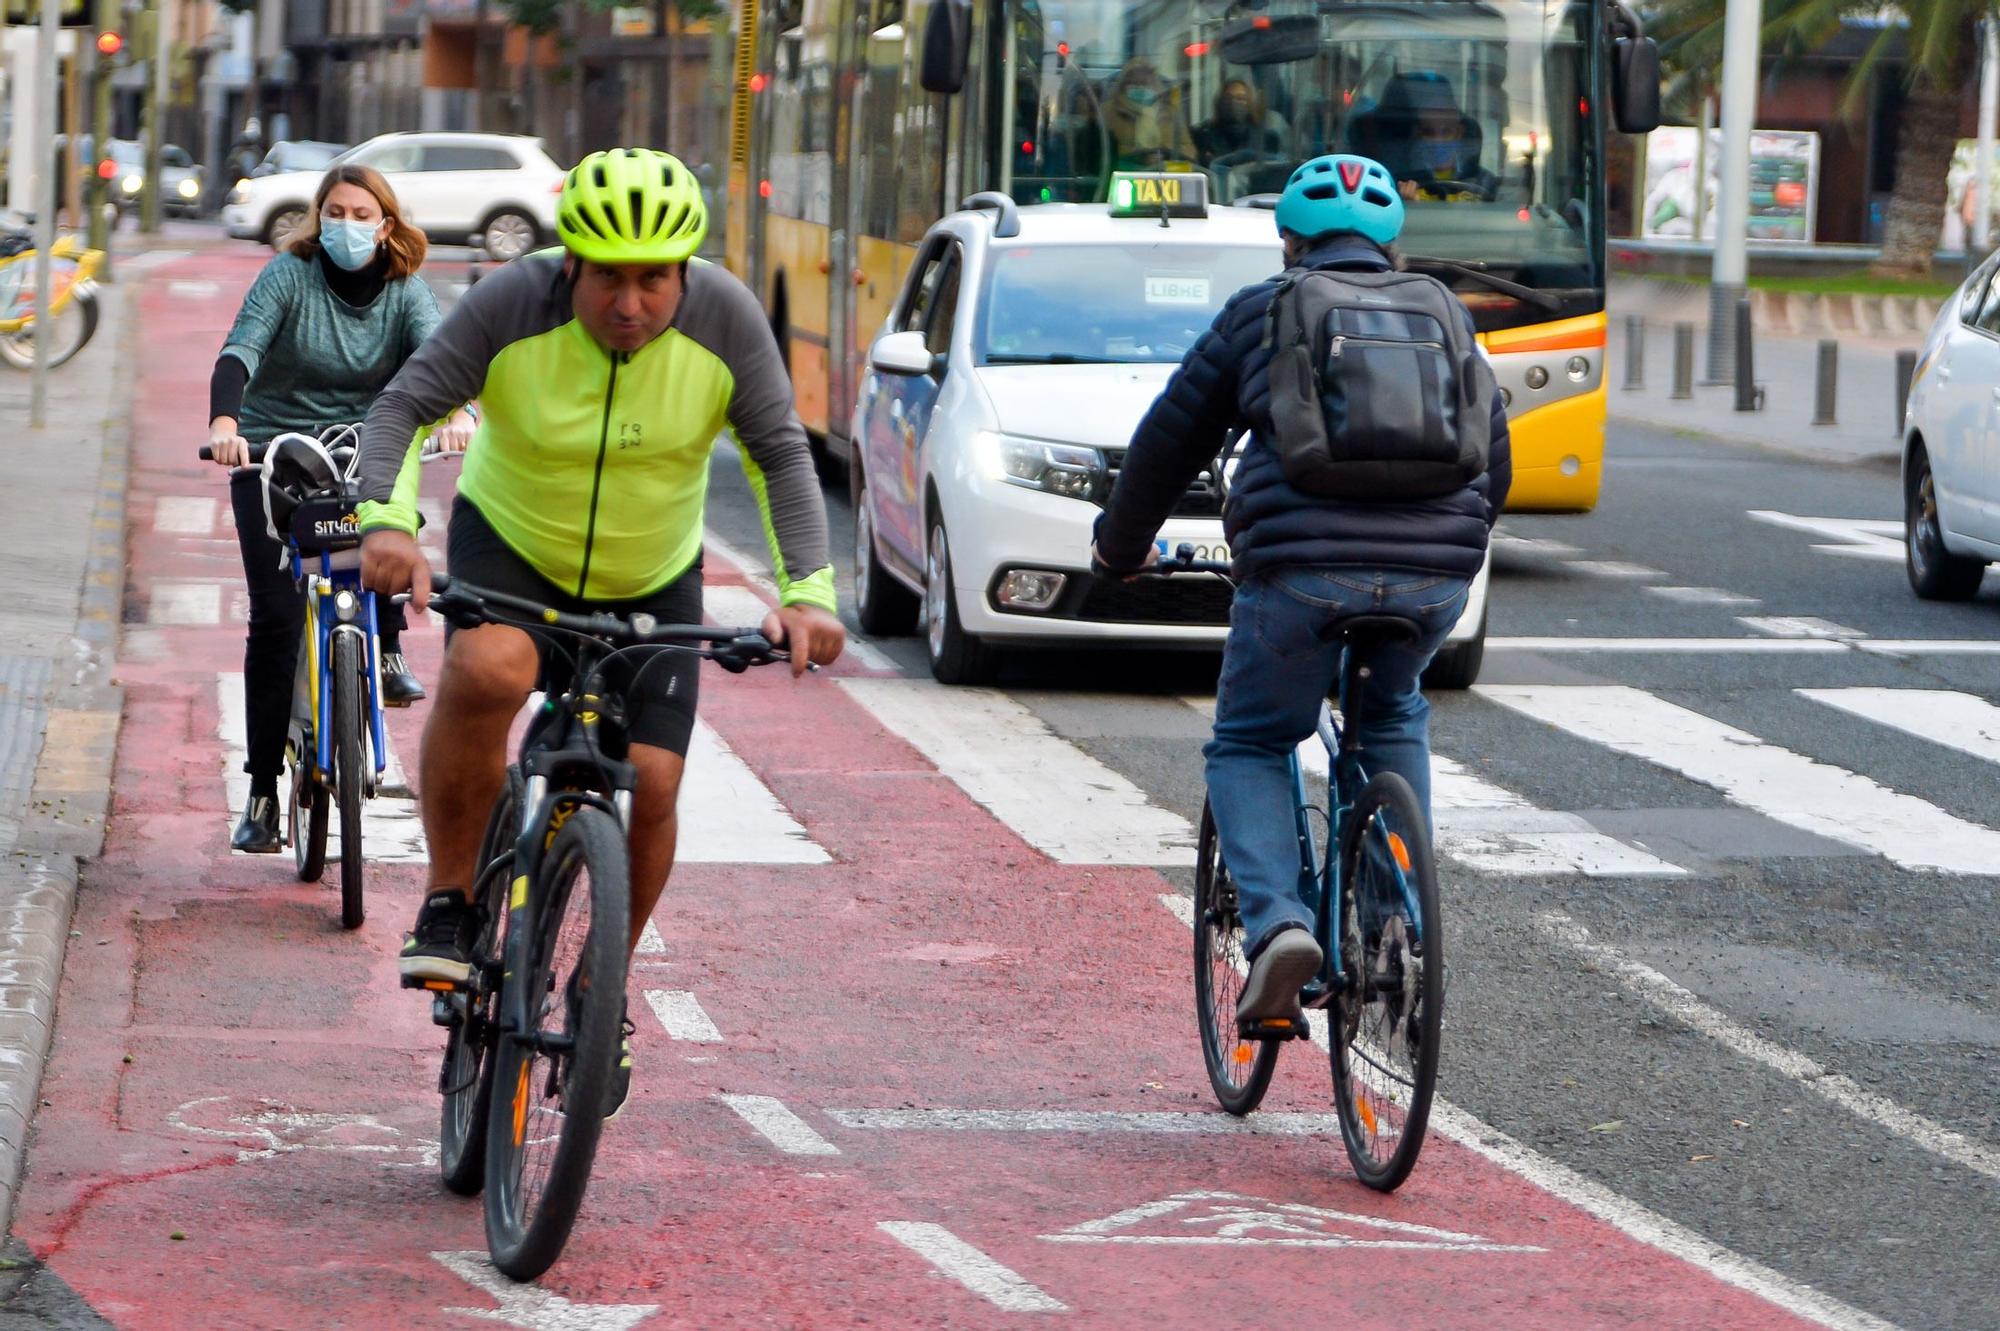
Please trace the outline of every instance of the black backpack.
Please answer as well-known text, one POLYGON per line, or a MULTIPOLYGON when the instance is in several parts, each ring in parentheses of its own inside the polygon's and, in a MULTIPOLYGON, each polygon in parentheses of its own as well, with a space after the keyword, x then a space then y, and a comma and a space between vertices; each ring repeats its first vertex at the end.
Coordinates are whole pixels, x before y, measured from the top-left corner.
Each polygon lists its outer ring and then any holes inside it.
POLYGON ((1413 273, 1303 269, 1287 273, 1271 301, 1264 344, 1272 350, 1269 373, 1272 440, 1288 482, 1308 494, 1359 502, 1427 500, 1452 493, 1486 473, 1491 442, 1491 403, 1497 386, 1491 370, 1467 329, 1462 308, 1448 288, 1430 276, 1413 273))

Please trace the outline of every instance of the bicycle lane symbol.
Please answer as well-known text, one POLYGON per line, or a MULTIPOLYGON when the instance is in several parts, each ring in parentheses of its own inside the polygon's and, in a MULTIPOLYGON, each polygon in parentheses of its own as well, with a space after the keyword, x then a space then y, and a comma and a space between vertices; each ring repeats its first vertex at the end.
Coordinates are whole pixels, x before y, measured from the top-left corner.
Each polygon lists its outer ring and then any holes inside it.
POLYGON ((210 1096, 186 1102, 167 1115, 167 1123, 175 1129, 198 1136, 238 1143, 237 1161, 244 1162, 298 1152, 317 1151, 373 1157, 386 1167, 427 1168, 438 1164, 438 1144, 434 1139, 411 1135, 371 1114, 303 1110, 284 1102, 261 1099, 242 1104, 226 1116, 221 1107, 231 1105, 233 1096, 210 1096))
POLYGON ((1548 1249, 1535 1245, 1499 1243, 1474 1234, 1295 1203, 1284 1203, 1222 1191, 1193 1191, 1174 1195, 1039 1237, 1048 1242, 1121 1244, 1356 1248, 1489 1253, 1543 1253, 1548 1249))

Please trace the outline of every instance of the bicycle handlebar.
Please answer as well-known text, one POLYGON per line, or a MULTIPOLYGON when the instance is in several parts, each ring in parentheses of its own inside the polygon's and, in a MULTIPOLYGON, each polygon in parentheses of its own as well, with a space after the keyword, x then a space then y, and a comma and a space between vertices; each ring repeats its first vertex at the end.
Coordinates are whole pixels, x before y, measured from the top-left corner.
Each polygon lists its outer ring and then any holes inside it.
MULTIPOLYGON (((420 463, 427 464, 446 458, 463 456, 462 452, 456 453, 432 448, 427 444, 420 456, 420 463)), ((268 451, 270 441, 248 444, 249 465, 260 465, 268 451)), ((213 445, 201 445, 198 451, 199 460, 210 462, 214 461, 213 445)))
POLYGON ((1190 542, 1183 542, 1176 547, 1173 556, 1163 557, 1149 568, 1142 570, 1137 576, 1146 577, 1150 576, 1165 577, 1178 573, 1208 573, 1231 579, 1231 565, 1226 562, 1194 559, 1195 545, 1190 542))
POLYGON ((530 630, 552 628, 602 639, 623 646, 657 645, 682 648, 709 658, 734 674, 753 666, 789 661, 790 653, 774 646, 757 630, 690 625, 661 624, 643 612, 623 617, 603 610, 584 615, 566 612, 522 598, 456 580, 441 572, 432 576, 431 608, 461 629, 492 623, 530 630))

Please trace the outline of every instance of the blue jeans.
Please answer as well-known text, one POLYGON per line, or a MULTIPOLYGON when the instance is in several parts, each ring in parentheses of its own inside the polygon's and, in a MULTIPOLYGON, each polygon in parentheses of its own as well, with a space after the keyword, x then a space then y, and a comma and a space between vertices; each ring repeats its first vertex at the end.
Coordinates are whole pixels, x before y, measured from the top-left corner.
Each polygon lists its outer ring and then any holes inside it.
POLYGON ((1415 642, 1377 649, 1362 691, 1360 741, 1368 774, 1393 770, 1409 782, 1428 817, 1430 792, 1428 706, 1419 689, 1419 677, 1465 608, 1469 578, 1339 567, 1299 567, 1272 569, 1243 583, 1235 598, 1219 686, 1213 737, 1204 748, 1208 793, 1225 861, 1237 886, 1248 956, 1254 956, 1278 931, 1293 926, 1314 927, 1313 906, 1303 899, 1289 757, 1316 729, 1319 706, 1337 684, 1342 646, 1325 631, 1356 614, 1392 614, 1412 619, 1423 627, 1415 642))

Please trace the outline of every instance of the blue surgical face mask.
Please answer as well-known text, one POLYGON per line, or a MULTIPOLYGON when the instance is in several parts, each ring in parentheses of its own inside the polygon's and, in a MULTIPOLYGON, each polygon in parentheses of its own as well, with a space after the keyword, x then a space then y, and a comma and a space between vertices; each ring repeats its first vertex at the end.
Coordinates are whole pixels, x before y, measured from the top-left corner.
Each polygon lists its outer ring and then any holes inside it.
POLYGON ((1440 172, 1455 169, 1459 163, 1462 151, 1462 144, 1458 139, 1437 141, 1421 141, 1414 144, 1416 164, 1419 169, 1434 172, 1440 172))
POLYGON ((373 261, 377 248, 376 234, 379 223, 338 220, 321 220, 320 245, 335 264, 348 271, 359 271, 373 261))
POLYGON ((1154 88, 1142 86, 1133 86, 1126 90, 1127 97, 1135 106, 1144 107, 1151 107, 1156 103, 1159 95, 1158 91, 1154 88))

